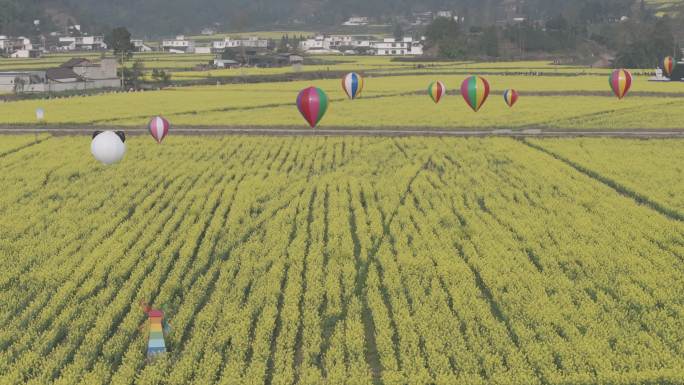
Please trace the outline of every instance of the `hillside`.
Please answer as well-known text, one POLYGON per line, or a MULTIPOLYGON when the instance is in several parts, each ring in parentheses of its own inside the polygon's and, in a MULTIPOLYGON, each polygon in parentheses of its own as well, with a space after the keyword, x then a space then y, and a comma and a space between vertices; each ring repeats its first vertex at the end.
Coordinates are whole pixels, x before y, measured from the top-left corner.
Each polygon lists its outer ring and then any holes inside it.
MULTIPOLYGON (((598 14, 611 14, 610 17, 628 15, 639 0, 596 0, 581 2, 562 2, 551 0, 424 0, 417 2, 409 0, 199 0, 193 1, 177 0, 0 0, 0 34, 29 34, 37 32, 33 24, 34 19, 40 19, 42 31, 64 28, 68 23, 79 23, 91 31, 103 31, 114 26, 126 26, 136 35, 155 36, 182 33, 195 33, 205 26, 218 25, 224 30, 244 30, 250 28, 270 28, 277 26, 305 25, 314 28, 325 26, 338 25, 350 16, 359 15, 378 17, 387 22, 420 11, 445 9, 452 10, 475 24, 490 25, 504 13, 512 10, 531 19, 548 19, 561 13, 585 21, 591 21, 598 14)), ((647 4, 663 12, 673 12, 680 0, 647 0, 647 4)))

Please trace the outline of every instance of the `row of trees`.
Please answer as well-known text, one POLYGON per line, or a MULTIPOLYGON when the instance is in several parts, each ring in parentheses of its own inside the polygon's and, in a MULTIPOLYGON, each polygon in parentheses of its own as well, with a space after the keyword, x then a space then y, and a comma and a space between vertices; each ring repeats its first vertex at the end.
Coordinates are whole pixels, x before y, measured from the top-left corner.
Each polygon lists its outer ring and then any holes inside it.
POLYGON ((606 5, 619 0, 596 0, 589 3, 572 15, 558 14, 543 21, 533 22, 528 21, 502 26, 469 26, 450 19, 440 18, 427 27, 425 35, 428 41, 428 49, 439 56, 458 59, 480 57, 519 57, 544 53, 556 53, 576 56, 581 51, 600 51, 612 53, 615 57, 615 65, 623 67, 640 68, 649 68, 654 66, 661 57, 669 55, 681 57, 681 52, 675 38, 676 28, 683 21, 678 17, 657 17, 643 6, 631 11, 629 7, 620 8, 630 16, 621 16, 606 5))

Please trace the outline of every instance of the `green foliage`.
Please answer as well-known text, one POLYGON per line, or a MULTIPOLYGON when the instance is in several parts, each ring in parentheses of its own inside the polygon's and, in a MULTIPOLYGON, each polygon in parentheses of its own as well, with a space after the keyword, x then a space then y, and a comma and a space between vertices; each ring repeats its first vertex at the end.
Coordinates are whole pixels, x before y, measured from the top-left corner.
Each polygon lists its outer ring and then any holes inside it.
POLYGON ((155 68, 152 72, 151 76, 154 81, 161 84, 161 85, 166 86, 170 84, 172 76, 171 73, 164 70, 160 70, 155 68))
POLYGON ((105 41, 109 49, 111 49, 117 58, 122 58, 122 57, 127 59, 131 58, 134 50, 134 47, 131 41, 131 35, 129 31, 124 27, 118 27, 109 32, 105 37, 105 41))
POLYGON ((145 67, 144 63, 140 60, 136 60, 130 68, 124 67, 123 71, 124 79, 124 86, 128 88, 139 89, 144 81, 144 73, 145 67))
POLYGON ((641 24, 630 21, 623 26, 618 33, 622 38, 618 43, 618 51, 615 62, 616 67, 633 68, 638 68, 655 67, 660 59, 666 56, 681 56, 681 50, 677 50, 671 27, 671 22, 669 18, 659 18, 645 24, 641 24))

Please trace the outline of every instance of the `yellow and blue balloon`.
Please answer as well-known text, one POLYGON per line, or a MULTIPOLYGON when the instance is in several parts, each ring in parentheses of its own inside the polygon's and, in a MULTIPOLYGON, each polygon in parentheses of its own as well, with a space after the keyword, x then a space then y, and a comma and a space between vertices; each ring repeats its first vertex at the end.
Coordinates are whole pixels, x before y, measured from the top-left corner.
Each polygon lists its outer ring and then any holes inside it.
POLYGON ((363 89, 364 85, 364 79, 358 74, 353 72, 346 75, 342 80, 342 86, 349 99, 356 99, 361 93, 363 89))

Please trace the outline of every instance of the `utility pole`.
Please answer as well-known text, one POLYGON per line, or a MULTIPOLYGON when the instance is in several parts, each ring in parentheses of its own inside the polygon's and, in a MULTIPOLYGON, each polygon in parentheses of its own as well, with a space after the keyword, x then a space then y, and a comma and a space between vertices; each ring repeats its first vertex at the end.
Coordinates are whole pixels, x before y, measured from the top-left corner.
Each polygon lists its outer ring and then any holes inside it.
POLYGON ((121 55, 121 62, 122 66, 121 73, 121 88, 123 89, 125 84, 124 79, 125 66, 124 57, 124 53, 122 50, 121 55))

